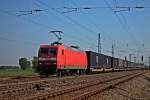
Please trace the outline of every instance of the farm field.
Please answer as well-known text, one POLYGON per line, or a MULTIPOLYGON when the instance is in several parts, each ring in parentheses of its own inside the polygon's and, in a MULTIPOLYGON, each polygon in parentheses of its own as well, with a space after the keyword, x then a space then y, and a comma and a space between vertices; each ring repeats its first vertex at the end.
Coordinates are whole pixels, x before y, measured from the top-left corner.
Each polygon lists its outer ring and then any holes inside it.
POLYGON ((34 69, 28 69, 24 70, 20 69, 0 69, 0 78, 14 77, 20 76, 24 77, 22 76, 36 76, 39 74, 35 73, 34 69))

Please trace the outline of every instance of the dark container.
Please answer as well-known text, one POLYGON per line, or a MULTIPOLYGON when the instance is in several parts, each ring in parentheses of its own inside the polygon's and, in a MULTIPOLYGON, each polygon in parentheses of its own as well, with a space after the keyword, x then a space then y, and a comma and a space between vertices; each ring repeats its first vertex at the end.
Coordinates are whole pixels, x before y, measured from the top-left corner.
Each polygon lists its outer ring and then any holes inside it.
POLYGON ((119 59, 117 58, 113 58, 113 68, 118 68, 119 59))
POLYGON ((97 53, 92 51, 86 51, 88 64, 88 70, 90 70, 92 68, 110 68, 111 66, 111 57, 106 55, 97 53))

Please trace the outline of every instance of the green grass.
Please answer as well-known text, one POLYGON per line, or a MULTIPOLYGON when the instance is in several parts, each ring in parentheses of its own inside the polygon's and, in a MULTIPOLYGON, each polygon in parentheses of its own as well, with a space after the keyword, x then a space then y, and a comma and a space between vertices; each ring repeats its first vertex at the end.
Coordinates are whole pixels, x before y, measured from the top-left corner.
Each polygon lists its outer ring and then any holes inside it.
POLYGON ((141 90, 137 92, 137 96, 140 98, 143 98, 145 100, 150 100, 150 93, 147 91, 145 90, 150 89, 150 83, 146 84, 145 85, 141 90))
POLYGON ((34 69, 28 69, 24 70, 20 69, 0 69, 0 78, 7 77, 21 76, 36 76, 39 74, 35 73, 34 69))

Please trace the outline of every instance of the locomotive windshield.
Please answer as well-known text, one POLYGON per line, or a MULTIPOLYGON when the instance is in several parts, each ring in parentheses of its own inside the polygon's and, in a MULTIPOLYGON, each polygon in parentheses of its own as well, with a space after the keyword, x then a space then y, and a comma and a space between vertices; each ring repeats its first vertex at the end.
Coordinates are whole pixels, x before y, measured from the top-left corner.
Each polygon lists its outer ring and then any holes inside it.
POLYGON ((56 55, 57 53, 57 49, 55 48, 40 48, 40 54, 51 54, 56 55))

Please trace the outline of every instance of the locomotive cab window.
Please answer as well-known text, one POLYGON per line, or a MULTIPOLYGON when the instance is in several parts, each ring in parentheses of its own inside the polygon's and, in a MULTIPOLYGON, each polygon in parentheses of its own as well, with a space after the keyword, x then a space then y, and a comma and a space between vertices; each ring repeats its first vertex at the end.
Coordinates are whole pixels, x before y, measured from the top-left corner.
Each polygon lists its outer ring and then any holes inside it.
POLYGON ((56 55, 57 53, 57 49, 55 48, 41 48, 40 51, 41 54, 51 54, 56 55))
POLYGON ((56 55, 57 53, 57 49, 55 48, 49 48, 49 49, 48 53, 56 55))

